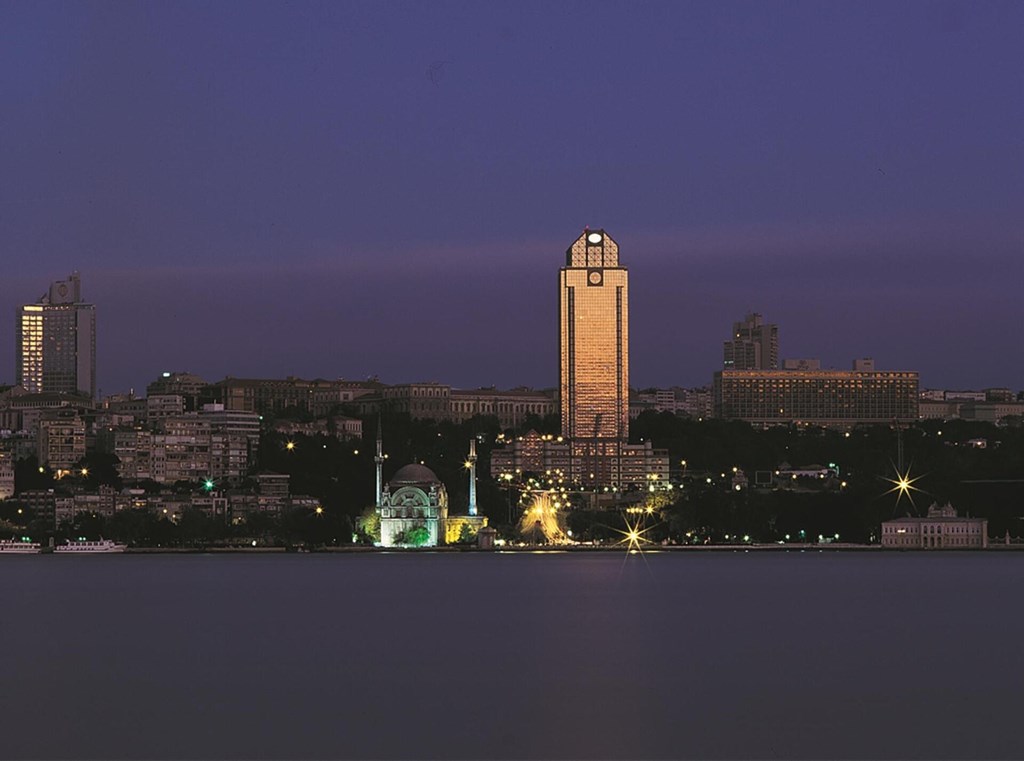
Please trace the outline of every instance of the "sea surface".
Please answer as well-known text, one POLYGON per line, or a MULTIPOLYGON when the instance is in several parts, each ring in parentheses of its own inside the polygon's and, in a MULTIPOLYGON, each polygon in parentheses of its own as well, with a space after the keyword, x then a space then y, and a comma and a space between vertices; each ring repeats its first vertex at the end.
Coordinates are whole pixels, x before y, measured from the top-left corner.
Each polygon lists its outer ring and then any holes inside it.
POLYGON ((807 552, 614 553, 25 556, 0 558, 4 603, 0 610, 0 756, 5 758, 262 759, 353 758, 1021 758, 1024 754, 1024 553, 807 552))

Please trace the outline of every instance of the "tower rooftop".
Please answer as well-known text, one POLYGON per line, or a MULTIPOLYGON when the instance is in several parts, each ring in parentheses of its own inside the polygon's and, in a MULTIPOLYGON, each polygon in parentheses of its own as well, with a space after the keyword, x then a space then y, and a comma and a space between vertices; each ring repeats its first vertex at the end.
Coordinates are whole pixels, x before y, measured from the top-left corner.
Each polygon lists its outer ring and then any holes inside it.
POLYGON ((566 267, 578 268, 587 267, 619 267, 618 255, 619 249, 618 245, 614 240, 604 229, 592 230, 587 228, 566 251, 566 267))

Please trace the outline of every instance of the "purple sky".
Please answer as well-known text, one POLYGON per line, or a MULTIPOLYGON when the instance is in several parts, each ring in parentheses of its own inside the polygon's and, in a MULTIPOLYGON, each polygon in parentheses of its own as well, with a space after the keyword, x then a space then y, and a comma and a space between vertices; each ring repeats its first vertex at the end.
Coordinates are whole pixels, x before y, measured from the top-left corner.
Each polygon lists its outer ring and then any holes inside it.
POLYGON ((190 370, 206 377, 294 375, 444 381, 456 386, 554 385, 557 380, 557 272, 566 249, 585 225, 606 228, 618 241, 631 278, 631 380, 636 386, 709 383, 733 321, 753 309, 780 326, 780 353, 845 368, 854 356, 873 356, 880 367, 921 370, 923 386, 1024 388, 1024 3, 343 3, 7 3, 0 4, 0 354, 0 382, 14 381, 14 307, 37 298, 52 281, 80 269, 86 298, 98 305, 98 377, 103 393, 142 387, 164 370, 190 370))

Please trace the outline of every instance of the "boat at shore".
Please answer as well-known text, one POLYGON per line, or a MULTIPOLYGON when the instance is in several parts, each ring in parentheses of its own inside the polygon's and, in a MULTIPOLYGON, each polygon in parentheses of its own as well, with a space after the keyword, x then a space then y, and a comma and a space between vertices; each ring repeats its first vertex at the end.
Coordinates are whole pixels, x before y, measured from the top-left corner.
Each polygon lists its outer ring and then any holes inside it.
POLYGON ((126 545, 116 543, 111 540, 101 540, 90 541, 92 540, 69 540, 66 544, 58 546, 54 549, 55 553, 93 554, 102 553, 123 553, 126 549, 126 545))
POLYGON ((38 554, 42 551, 39 543, 21 540, 0 540, 0 554, 38 554))

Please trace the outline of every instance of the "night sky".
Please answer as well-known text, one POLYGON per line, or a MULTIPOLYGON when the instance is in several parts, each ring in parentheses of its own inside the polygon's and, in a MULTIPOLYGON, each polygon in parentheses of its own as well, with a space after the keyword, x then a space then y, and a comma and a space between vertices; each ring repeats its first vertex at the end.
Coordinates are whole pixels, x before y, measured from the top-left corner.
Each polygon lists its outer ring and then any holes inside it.
POLYGON ((781 357, 815 357, 845 369, 854 356, 873 356, 880 368, 920 370, 924 387, 1024 389, 1024 3, 342 3, 4 3, 0 12, 0 383, 14 380, 14 311, 74 269, 81 270, 85 297, 98 307, 98 382, 103 393, 142 388, 164 370, 189 370, 214 381, 225 376, 379 377, 386 382, 437 380, 459 387, 557 384, 557 270, 583 226, 604 227, 618 242, 631 279, 631 380, 635 386, 709 384, 733 322, 752 310, 779 324, 781 357))

